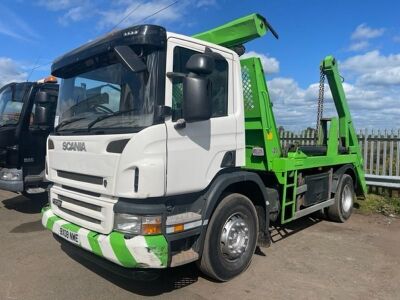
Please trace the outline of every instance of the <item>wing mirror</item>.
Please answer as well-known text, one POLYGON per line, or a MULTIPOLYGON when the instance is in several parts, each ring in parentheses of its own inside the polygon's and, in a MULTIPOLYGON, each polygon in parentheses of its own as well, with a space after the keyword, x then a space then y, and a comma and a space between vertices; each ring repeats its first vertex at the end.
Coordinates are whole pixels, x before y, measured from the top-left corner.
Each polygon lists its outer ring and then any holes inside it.
POLYGON ((46 104, 52 102, 56 102, 58 97, 53 94, 49 93, 45 91, 38 91, 35 96, 35 103, 40 105, 41 104, 46 104))
POLYGON ((33 125, 40 126, 46 126, 44 127, 50 126, 50 123, 52 123, 52 112, 54 109, 57 102, 57 97, 54 93, 50 93, 45 91, 39 91, 36 93, 35 100, 35 111, 33 125))
POLYGON ((182 105, 183 119, 189 123, 199 121, 210 120, 212 113, 212 89, 211 80, 207 77, 214 71, 215 65, 214 59, 211 55, 205 54, 193 54, 186 63, 186 68, 189 72, 188 74, 176 73, 172 73, 166 74, 170 77, 183 77, 183 101, 182 105))

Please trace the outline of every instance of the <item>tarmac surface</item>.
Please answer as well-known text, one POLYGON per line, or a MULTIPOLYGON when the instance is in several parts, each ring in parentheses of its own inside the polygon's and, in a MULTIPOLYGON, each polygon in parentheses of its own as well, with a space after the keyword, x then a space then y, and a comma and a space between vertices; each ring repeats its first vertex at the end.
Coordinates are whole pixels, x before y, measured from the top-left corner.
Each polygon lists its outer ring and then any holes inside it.
POLYGON ((366 216, 354 214, 346 224, 339 224, 313 218, 304 218, 284 227, 278 228, 271 228, 274 242, 271 247, 258 249, 249 268, 246 272, 229 282, 221 283, 214 282, 201 274, 194 264, 162 271, 159 278, 153 281, 128 280, 112 274, 82 259, 60 245, 49 231, 45 230, 41 224, 40 208, 47 202, 46 196, 40 199, 30 200, 20 195, 0 191, 0 299, 141 299, 150 297, 172 299, 380 299, 400 299, 400 220, 377 215, 366 216))

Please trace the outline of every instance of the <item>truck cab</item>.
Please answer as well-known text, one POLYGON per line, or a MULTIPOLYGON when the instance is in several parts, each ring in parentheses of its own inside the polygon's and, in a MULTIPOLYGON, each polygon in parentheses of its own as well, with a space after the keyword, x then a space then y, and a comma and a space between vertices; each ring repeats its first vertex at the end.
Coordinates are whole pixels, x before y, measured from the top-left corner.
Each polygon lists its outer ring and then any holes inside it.
POLYGON ((48 134, 53 130, 56 104, 57 104, 58 86, 54 77, 40 82, 31 82, 11 83, 5 86, 0 89, 0 189, 16 192, 20 192, 28 194, 40 191, 48 185, 43 182, 44 176, 46 148, 46 142, 48 134))
POLYGON ((67 53, 52 63, 52 75, 61 78, 54 133, 48 137, 46 178, 53 183, 49 196, 49 206, 43 209, 42 223, 65 243, 92 254, 91 258, 104 266, 107 260, 128 270, 174 267, 197 260, 202 271, 217 280, 226 281, 244 271, 249 265, 256 246, 266 246, 270 243, 269 221, 288 222, 318 210, 325 210, 332 219, 343 222, 350 217, 355 187, 358 182, 362 193, 365 189, 360 153, 335 62, 332 57, 326 57, 321 68, 332 86, 336 106, 340 108, 338 117, 323 125, 328 135, 320 141, 327 150, 316 155, 309 155, 298 148, 285 152, 281 147, 260 58, 239 58, 244 52, 243 43, 263 35, 272 28, 262 16, 253 14, 193 37, 167 32, 162 26, 140 25, 113 32, 67 53), (346 149, 339 153, 339 144, 346 149))

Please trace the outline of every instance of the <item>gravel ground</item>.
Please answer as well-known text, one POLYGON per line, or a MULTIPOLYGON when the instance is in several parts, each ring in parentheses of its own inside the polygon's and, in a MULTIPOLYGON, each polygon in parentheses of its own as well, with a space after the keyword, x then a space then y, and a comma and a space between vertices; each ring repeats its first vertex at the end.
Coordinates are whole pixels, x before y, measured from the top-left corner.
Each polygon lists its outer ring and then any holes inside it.
POLYGON ((0 191, 0 299, 134 299, 148 297, 183 299, 342 299, 400 299, 400 220, 377 215, 367 216, 356 214, 344 225, 311 218, 305 218, 281 228, 271 228, 274 242, 271 247, 258 249, 248 270, 242 275, 227 283, 218 283, 211 281, 198 272, 194 264, 163 271, 156 281, 136 281, 123 279, 84 261, 60 246, 51 233, 43 229, 40 220, 40 208, 46 203, 46 199, 29 200, 18 195, 0 191))

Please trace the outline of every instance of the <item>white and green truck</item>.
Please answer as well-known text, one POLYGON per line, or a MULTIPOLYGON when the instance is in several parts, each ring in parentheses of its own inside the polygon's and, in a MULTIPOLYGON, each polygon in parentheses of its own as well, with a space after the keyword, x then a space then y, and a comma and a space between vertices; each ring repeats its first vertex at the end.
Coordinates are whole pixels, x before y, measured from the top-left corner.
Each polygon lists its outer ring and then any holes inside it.
POLYGON ((337 117, 321 119, 319 139, 314 146, 281 148, 264 74, 259 58, 240 59, 246 42, 262 36, 269 30, 276 35, 266 20, 258 14, 253 14, 192 37, 176 34, 154 25, 140 25, 114 32, 84 45, 57 59, 52 66, 52 74, 61 78, 54 133, 47 140, 46 178, 53 183, 49 193, 49 205, 43 209, 42 223, 63 243, 79 251, 88 258, 111 270, 132 271, 173 267, 196 261, 203 272, 220 281, 228 280, 244 271, 249 265, 256 246, 266 246, 270 244, 269 221, 286 223, 316 211, 324 211, 330 219, 343 222, 351 216, 354 193, 364 194, 365 186, 360 151, 335 60, 329 55, 321 63, 321 72, 328 79, 338 113, 337 117))

